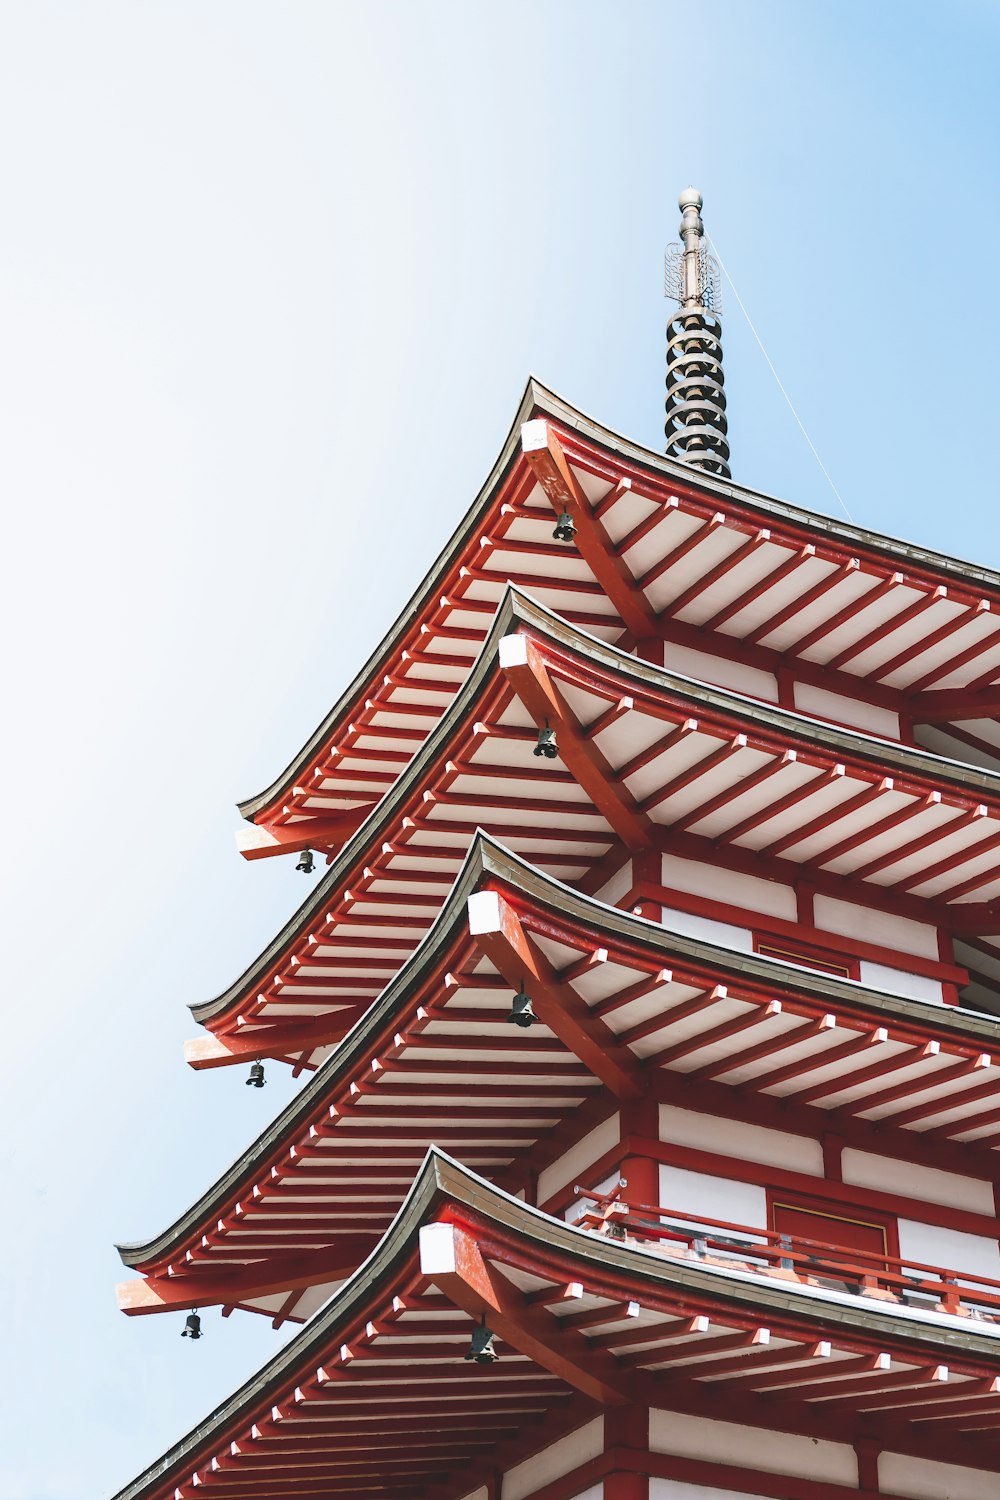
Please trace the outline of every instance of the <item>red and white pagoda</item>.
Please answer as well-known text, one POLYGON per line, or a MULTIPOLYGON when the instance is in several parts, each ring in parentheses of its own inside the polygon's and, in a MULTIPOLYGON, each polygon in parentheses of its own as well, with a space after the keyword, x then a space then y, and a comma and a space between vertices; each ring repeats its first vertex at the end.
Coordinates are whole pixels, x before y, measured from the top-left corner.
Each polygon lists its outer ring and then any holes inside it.
POLYGON ((222 995, 193 1009, 204 1034, 187 1048, 194 1068, 281 1061, 309 1074, 296 1098, 219 1181, 156 1239, 119 1248, 136 1277, 118 1289, 126 1313, 186 1313, 212 1306, 303 1323, 301 1331, 232 1398, 120 1493, 118 1500, 375 1500, 729 1500, 846 1500, 857 1492, 917 1500, 977 1500, 997 1494, 1000 1455, 1000 575, 795 508, 730 482, 715 276, 703 246, 699 196, 688 190, 668 281, 681 307, 669 326, 666 458, 613 434, 532 381, 484 489, 380 648, 275 784, 243 806, 245 856, 326 856, 327 867, 292 920, 222 995))

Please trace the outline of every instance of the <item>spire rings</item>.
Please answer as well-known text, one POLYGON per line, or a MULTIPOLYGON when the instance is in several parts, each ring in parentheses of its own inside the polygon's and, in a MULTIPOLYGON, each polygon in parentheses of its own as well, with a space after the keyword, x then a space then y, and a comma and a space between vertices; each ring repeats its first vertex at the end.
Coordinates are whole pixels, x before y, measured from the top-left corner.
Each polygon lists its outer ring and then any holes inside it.
POLYGON ((682 308, 668 321, 667 328, 666 418, 664 429, 668 456, 726 478, 730 477, 728 433, 724 387, 720 322, 717 316, 703 308, 682 308))

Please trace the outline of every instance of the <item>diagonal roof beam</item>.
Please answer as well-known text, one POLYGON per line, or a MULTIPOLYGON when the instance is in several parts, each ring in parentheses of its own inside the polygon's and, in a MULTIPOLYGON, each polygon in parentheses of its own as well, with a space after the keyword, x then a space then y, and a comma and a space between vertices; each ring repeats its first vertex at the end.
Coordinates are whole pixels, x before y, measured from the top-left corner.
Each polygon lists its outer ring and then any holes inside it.
POLYGON ((475 1238, 465 1229, 451 1223, 441 1222, 424 1226, 420 1232, 420 1270, 445 1296, 475 1319, 485 1318, 491 1330, 514 1348, 580 1392, 608 1405, 625 1405, 632 1399, 629 1377, 605 1351, 591 1345, 579 1331, 561 1328, 558 1319, 543 1307, 531 1305, 523 1294, 488 1264, 475 1238))
POLYGON ((539 726, 547 721, 556 731, 559 755, 568 770, 626 846, 631 850, 652 848, 654 837, 651 821, 639 808, 628 789, 618 778, 598 748, 584 731, 550 676, 541 653, 529 636, 521 633, 502 637, 499 648, 499 665, 520 700, 539 726))
POLYGON ((527 462, 556 513, 568 511, 576 528, 575 547, 617 610, 629 632, 637 639, 661 635, 657 616, 593 510, 569 463, 553 428, 542 418, 523 423, 521 430, 521 447, 527 462))
POLYGON ((184 1042, 184 1059, 192 1069, 200 1070, 270 1058, 279 1059, 307 1054, 316 1048, 334 1045, 342 1040, 368 1006, 355 1003, 335 1011, 312 1022, 248 1026, 234 1033, 210 1034, 184 1042))
POLYGON ((235 836, 239 853, 247 860, 253 860, 319 848, 328 849, 339 848, 353 835, 370 814, 376 803, 367 802, 338 813, 317 815, 286 824, 272 822, 248 823, 237 830, 235 836))
POLYGON ((592 1014, 571 985, 560 979, 546 957, 524 929, 516 910, 496 891, 483 890, 468 897, 469 929, 480 950, 490 959, 514 990, 527 983, 540 1019, 618 1098, 636 1098, 643 1092, 638 1062, 604 1022, 592 1014))
POLYGON ((116 1293, 119 1310, 131 1316, 214 1305, 236 1305, 255 1298, 304 1289, 320 1284, 349 1279, 378 1242, 378 1235, 356 1236, 337 1248, 297 1256, 273 1255, 264 1260, 227 1271, 155 1276, 116 1284, 116 1293))
POLYGON ((905 709, 915 721, 923 724, 946 723, 950 721, 1000 717, 1000 687, 995 685, 985 689, 973 691, 965 689, 932 690, 918 694, 904 701, 905 709))

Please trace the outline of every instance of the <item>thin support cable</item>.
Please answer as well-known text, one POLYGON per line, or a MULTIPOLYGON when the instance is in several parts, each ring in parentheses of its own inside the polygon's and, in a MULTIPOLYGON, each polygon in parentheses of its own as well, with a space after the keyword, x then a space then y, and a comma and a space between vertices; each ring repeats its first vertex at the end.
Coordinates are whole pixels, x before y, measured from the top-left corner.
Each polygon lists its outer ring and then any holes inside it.
POLYGON ((706 234, 711 244, 712 250, 770 370, 796 422, 847 519, 852 525, 856 523, 815 446, 786 390, 754 324, 712 237, 706 234))

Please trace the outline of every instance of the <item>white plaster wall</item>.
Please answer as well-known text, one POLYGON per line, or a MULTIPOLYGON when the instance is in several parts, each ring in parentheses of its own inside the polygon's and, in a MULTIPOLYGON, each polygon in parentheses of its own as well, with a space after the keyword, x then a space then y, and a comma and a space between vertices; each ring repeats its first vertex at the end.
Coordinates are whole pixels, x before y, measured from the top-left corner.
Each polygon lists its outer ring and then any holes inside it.
POLYGON ((859 965, 859 981, 870 988, 888 993, 937 1004, 944 1004, 943 988, 940 982, 928 977, 862 960, 859 965))
POLYGON ((801 713, 859 728, 868 733, 891 739, 899 739, 899 715, 890 710, 797 681, 794 686, 795 709, 801 713))
MULTIPOLYGON (((568 1183, 586 1175, 586 1170, 620 1141, 619 1117, 615 1114, 591 1131, 539 1174, 537 1197, 541 1204, 568 1183)), ((581 1182, 581 1186, 590 1186, 585 1182, 581 1182)))
POLYGON ((847 1147, 842 1154, 842 1175, 845 1183, 880 1191, 891 1185, 893 1192, 931 1203, 994 1216, 993 1186, 988 1182, 899 1160, 891 1159, 847 1147))
POLYGON ((629 890, 633 882, 633 866, 630 858, 617 873, 603 886, 594 894, 599 899, 609 905, 617 905, 629 890))
MULTIPOLYGON (((857 1462, 853 1449, 849 1445, 814 1439, 654 1409, 650 1414, 650 1451, 701 1459, 708 1457, 717 1462, 807 1479, 857 1487, 857 1462)), ((658 1492, 663 1496, 671 1493, 670 1488, 658 1492)), ((699 1498, 707 1493, 702 1487, 699 1498)))
POLYGON ((660 1205, 678 1215, 693 1214, 764 1230, 767 1226, 767 1202, 765 1189, 756 1185, 677 1168, 664 1164, 659 1169, 660 1205))
POLYGON ((937 933, 935 928, 931 925, 817 894, 814 903, 816 926, 838 934, 934 960, 938 958, 937 933))
POLYGON ((819 1177, 823 1176, 822 1148, 817 1141, 750 1124, 738 1123, 668 1105, 661 1105, 659 1111, 660 1140, 819 1177))
MULTIPOLYGON (((604 1428, 603 1417, 599 1417, 512 1468, 503 1476, 501 1494, 503 1500, 519 1500, 601 1454, 604 1448, 604 1428)), ((599 1496, 604 1486, 597 1486, 595 1491, 599 1496)))
POLYGON ((663 1478, 655 1477, 649 1480, 649 1500, 755 1500, 754 1496, 744 1491, 733 1491, 712 1486, 695 1485, 663 1478))
POLYGON ((795 896, 790 885, 724 869, 717 866, 664 853, 662 861, 663 884, 692 894, 727 903, 793 922, 797 916, 795 896))
POLYGON ((883 1452, 879 1458, 879 1479, 881 1489, 887 1494, 908 1496, 910 1500, 995 1500, 997 1493, 997 1476, 975 1469, 887 1452, 883 1452))
POLYGON ((487 1500, 488 1495, 488 1491, 486 1487, 480 1487, 463 1497, 463 1500, 487 1500))
POLYGON ((667 669, 689 677, 772 702, 778 702, 777 681, 773 674, 719 656, 667 641, 664 650, 664 662, 667 669))
POLYGON ((664 927, 674 932, 700 939, 734 951, 749 953, 753 951, 753 935, 751 930, 674 909, 670 907, 662 907, 662 923, 664 927))
POLYGON ((944 1268, 1000 1279, 1000 1249, 995 1239, 973 1235, 940 1226, 902 1219, 897 1222, 901 1257, 944 1268))

